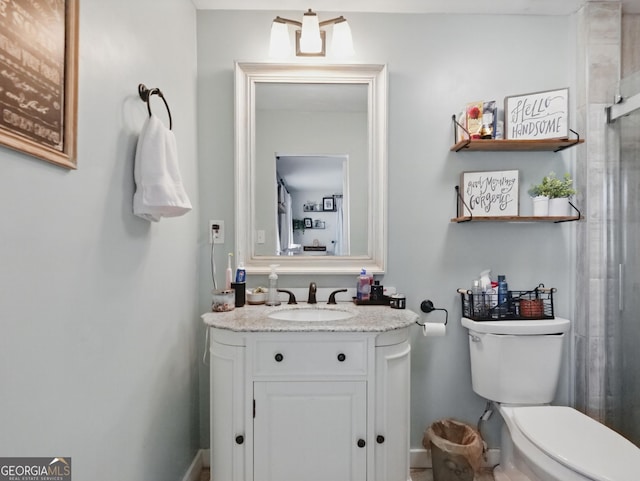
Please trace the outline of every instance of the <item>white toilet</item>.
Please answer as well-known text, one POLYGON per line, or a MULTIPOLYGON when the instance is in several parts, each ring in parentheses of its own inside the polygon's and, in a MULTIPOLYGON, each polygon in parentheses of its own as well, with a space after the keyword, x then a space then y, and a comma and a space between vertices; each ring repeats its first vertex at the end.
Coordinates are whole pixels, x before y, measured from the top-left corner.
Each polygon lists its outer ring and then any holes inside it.
POLYGON ((548 405, 554 398, 560 371, 564 337, 571 323, 566 319, 485 321, 479 322, 462 317, 462 325, 468 329, 473 389, 477 394, 496 403, 505 422, 502 430, 500 464, 494 471, 495 481, 628 481, 640 478, 640 449, 619 434, 572 408, 548 405))

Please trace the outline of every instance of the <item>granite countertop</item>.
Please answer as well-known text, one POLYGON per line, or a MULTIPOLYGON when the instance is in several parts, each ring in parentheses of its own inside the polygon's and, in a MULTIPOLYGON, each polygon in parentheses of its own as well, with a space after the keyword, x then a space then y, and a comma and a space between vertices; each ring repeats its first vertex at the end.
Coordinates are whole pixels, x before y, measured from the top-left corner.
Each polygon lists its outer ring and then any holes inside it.
POLYGON ((212 312, 206 313, 201 316, 206 325, 212 327, 239 332, 315 332, 321 331, 328 332, 384 332, 407 327, 414 323, 418 319, 418 315, 409 309, 393 309, 388 306, 357 306, 351 302, 340 302, 335 305, 328 305, 324 303, 313 305, 302 303, 295 305, 283 304, 279 306, 249 305, 226 312, 212 312), (329 309, 353 312, 354 316, 346 320, 330 321, 291 321, 275 320, 268 317, 273 312, 287 309, 329 309))

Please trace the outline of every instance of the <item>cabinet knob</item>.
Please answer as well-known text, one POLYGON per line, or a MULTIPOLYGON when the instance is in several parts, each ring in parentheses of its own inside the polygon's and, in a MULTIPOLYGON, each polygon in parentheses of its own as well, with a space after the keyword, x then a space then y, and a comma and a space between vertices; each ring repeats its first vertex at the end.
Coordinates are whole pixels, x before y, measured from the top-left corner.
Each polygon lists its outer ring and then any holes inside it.
POLYGON ((241 445, 243 444, 244 440, 244 439, 243 435, 237 435, 235 439, 236 444, 241 445))
POLYGON ((281 353, 277 353, 274 357, 275 361, 277 362, 281 362, 284 358, 284 357, 281 353))
POLYGON ((366 443, 364 439, 359 439, 357 442, 357 446, 361 448, 365 447, 366 443))
POLYGON ((383 444, 385 440, 385 437, 381 435, 378 435, 376 438, 377 443, 379 444, 383 444))
POLYGON ((340 362, 344 362, 346 359, 346 355, 343 353, 339 353, 337 357, 338 361, 340 362))

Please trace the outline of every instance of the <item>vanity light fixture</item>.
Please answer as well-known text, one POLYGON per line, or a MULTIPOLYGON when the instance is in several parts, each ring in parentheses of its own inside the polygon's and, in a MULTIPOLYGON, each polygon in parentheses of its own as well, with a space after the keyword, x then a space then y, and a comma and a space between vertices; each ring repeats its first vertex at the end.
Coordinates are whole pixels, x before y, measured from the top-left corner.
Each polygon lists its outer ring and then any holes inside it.
POLYGON ((295 32, 296 56, 326 56, 326 32, 324 28, 333 25, 331 48, 332 54, 336 56, 346 57, 354 54, 351 31, 347 21, 343 16, 320 22, 316 13, 309 9, 304 13, 302 22, 288 19, 277 16, 272 23, 269 56, 274 57, 288 57, 291 53, 291 48, 288 25, 298 27, 295 32))

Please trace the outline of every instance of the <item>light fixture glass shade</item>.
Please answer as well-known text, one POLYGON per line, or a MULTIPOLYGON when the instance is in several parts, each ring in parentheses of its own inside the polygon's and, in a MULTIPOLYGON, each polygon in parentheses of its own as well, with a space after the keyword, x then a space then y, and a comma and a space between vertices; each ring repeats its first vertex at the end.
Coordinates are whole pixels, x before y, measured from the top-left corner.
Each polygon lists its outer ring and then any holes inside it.
POLYGON ((287 24, 279 21, 274 21, 272 24, 269 51, 269 57, 274 58, 285 58, 290 55, 292 50, 289 36, 289 32, 287 24))
POLYGON ((302 53, 320 53, 322 50, 322 40, 320 34, 319 22, 316 14, 309 9, 309 11, 305 13, 303 17, 300 44, 300 49, 302 53))
POLYGON ((334 24, 333 29, 331 48, 333 54, 338 57, 347 57, 352 56, 355 54, 353 46, 353 42, 350 28, 347 21, 343 20, 334 24))

